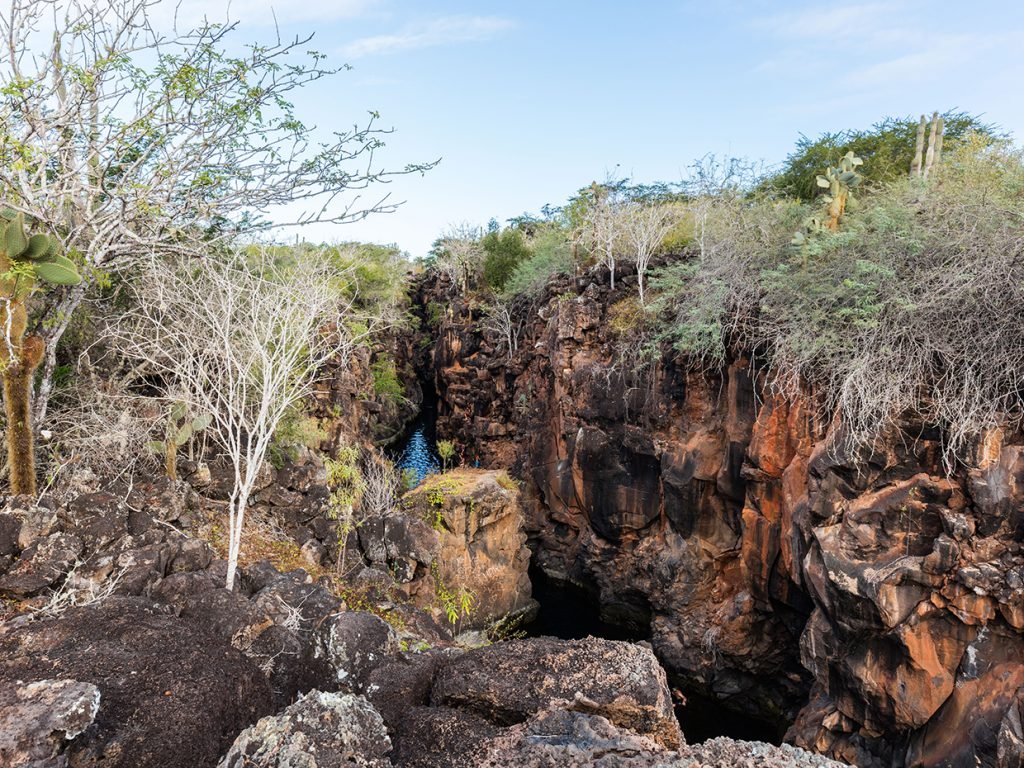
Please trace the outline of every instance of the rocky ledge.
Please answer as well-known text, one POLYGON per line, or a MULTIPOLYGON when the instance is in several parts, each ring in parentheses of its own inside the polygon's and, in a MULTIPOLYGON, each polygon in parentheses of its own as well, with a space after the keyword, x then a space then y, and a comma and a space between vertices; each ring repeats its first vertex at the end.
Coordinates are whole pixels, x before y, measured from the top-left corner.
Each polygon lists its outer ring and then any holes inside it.
MULTIPOLYGON (((266 560, 244 566, 235 591, 224 590, 225 564, 210 545, 186 532, 202 525, 205 504, 181 484, 139 483, 126 494, 92 490, 61 506, 15 498, 0 516, 0 590, 7 612, 0 624, 0 764, 12 768, 214 768, 363 765, 368 767, 721 765, 787 754, 761 745, 685 746, 666 677, 649 645, 600 640, 518 639, 469 649, 455 642, 446 617, 440 622, 414 604, 418 593, 436 598, 445 584, 464 584, 482 609, 479 618, 456 617, 483 627, 498 616, 528 612, 531 607, 518 488, 501 472, 465 471, 440 478, 410 496, 379 531, 359 531, 363 565, 349 603, 301 568, 282 574, 266 560), (379 565, 365 554, 377 540, 386 542, 379 565), (390 587, 378 594, 376 574, 387 576, 390 587), (413 563, 404 582, 394 564, 413 563), (404 588, 413 602, 395 601, 404 588)), ((308 504, 316 497, 314 468, 278 472, 262 493, 284 498, 285 482, 308 504)))

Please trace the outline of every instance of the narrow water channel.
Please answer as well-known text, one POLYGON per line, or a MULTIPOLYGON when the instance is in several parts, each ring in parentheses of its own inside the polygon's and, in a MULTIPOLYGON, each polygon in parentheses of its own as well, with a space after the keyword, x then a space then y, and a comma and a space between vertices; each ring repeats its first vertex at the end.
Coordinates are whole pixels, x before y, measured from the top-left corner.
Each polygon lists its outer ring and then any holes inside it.
POLYGON ((436 448, 437 438, 436 429, 437 407, 437 396, 433 387, 423 383, 423 402, 419 415, 407 427, 403 435, 389 450, 390 457, 399 471, 410 475, 413 480, 413 485, 419 485, 427 476, 441 472, 441 460, 436 448))

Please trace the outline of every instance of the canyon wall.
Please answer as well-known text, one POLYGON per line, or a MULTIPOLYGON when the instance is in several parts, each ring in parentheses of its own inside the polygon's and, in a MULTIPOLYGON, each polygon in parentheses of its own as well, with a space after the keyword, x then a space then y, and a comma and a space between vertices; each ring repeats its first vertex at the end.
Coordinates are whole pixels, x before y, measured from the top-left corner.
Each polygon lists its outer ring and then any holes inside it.
POLYGON ((582 586, 599 602, 603 617, 648 636, 675 685, 713 696, 740 712, 789 727, 786 740, 861 766, 1021 765, 1024 753, 1024 435, 989 434, 963 467, 946 474, 937 431, 909 421, 872 451, 843 450, 840 425, 823 421, 807 395, 774 395, 758 362, 739 355, 721 370, 697 372, 669 351, 645 363, 621 310, 634 280, 627 276, 612 293, 605 272, 556 281, 540 299, 517 306, 518 344, 510 352, 506 338, 484 330, 481 308, 456 296, 438 277, 429 274, 417 287, 416 302, 439 306, 432 374, 439 394, 439 433, 457 441, 466 464, 509 469, 522 480, 534 561, 549 577, 582 586))

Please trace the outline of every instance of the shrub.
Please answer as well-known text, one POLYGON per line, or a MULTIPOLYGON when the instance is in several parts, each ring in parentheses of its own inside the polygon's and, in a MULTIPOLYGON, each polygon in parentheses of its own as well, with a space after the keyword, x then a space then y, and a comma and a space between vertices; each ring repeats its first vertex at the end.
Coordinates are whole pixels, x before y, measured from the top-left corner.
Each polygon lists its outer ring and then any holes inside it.
POLYGON ((371 370, 373 378, 373 387, 374 395, 384 401, 392 403, 397 403, 405 399, 405 389, 398 376, 395 361, 387 356, 378 359, 371 364, 371 370))
POLYGON ((288 462, 297 460, 301 448, 319 451, 321 444, 330 437, 318 418, 309 415, 302 410, 301 405, 295 405, 283 416, 268 449, 268 458, 273 466, 279 468, 288 462))
POLYGON ((1007 142, 969 134, 944 155, 936 180, 903 177, 877 187, 844 216, 839 230, 815 236, 813 254, 794 251, 787 235, 806 212, 801 206, 760 199, 718 199, 708 221, 704 258, 689 258, 661 270, 659 308, 670 321, 664 337, 702 362, 721 364, 730 345, 763 352, 772 364, 774 387, 808 383, 819 395, 823 414, 842 413, 844 438, 852 445, 865 444, 910 413, 942 428, 948 467, 973 438, 990 427, 1019 424, 1024 416, 1024 313, 1020 312, 1024 279, 1024 232, 1020 202, 1024 189, 1024 153, 1007 142))
POLYGON ((503 292, 509 296, 524 294, 531 297, 540 294, 551 280, 560 275, 570 274, 575 270, 571 247, 567 233, 561 228, 552 226, 541 229, 532 243, 532 255, 518 264, 512 274, 503 286, 503 292))
MULTIPOLYGON (((865 167, 869 169, 868 182, 885 183, 898 180, 906 176, 910 169, 915 150, 918 118, 901 118, 886 118, 866 130, 850 130, 824 134, 813 140, 803 135, 798 142, 796 149, 786 160, 781 171, 765 182, 764 189, 805 200, 812 200, 818 193, 815 183, 816 176, 827 166, 837 164, 842 156, 851 151, 865 160, 865 167)), ((972 134, 994 135, 994 129, 976 117, 962 112, 948 111, 942 115, 945 127, 944 146, 947 151, 972 134)))
POLYGON ((455 454, 455 447, 453 442, 448 440, 439 440, 436 445, 437 451, 443 462, 445 470, 447 471, 455 454))
POLYGON ((492 230, 483 237, 481 244, 484 251, 483 276, 486 283, 493 291, 501 291, 513 275, 518 265, 530 258, 531 252, 521 231, 511 228, 500 230, 492 230))

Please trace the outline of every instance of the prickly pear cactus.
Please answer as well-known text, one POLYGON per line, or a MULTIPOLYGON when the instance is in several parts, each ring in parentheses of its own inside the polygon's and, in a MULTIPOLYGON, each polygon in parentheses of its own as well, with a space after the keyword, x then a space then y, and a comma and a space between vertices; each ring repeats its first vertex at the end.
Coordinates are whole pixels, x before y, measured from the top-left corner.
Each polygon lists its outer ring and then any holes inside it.
POLYGON ((179 402, 172 407, 165 430, 165 438, 161 441, 152 441, 146 445, 153 452, 164 456, 165 462, 165 470, 169 479, 177 480, 176 460, 178 452, 182 446, 186 445, 193 435, 209 427, 212 418, 207 414, 200 415, 190 420, 186 419, 187 409, 185 404, 179 402))
POLYGON ((828 191, 821 196, 824 207, 824 217, 812 216, 805 220, 791 240, 791 247, 800 256, 803 266, 807 265, 808 260, 820 252, 820 237, 822 233, 837 230, 849 203, 852 189, 860 185, 863 179, 857 168, 863 164, 863 160, 850 151, 841 160, 838 167, 828 167, 824 174, 817 176, 817 186, 828 191))
POLYGON ((53 285, 75 285, 81 280, 74 263, 60 254, 59 240, 44 234, 27 235, 24 216, 9 209, 0 211, 0 368, 2 372, 11 491, 16 494, 34 494, 36 490, 33 436, 30 407, 32 378, 44 355, 45 345, 41 337, 26 334, 28 322, 25 300, 43 283, 53 285))
POLYGON ((817 185, 829 191, 822 198, 826 206, 827 219, 825 223, 826 228, 833 231, 837 229, 841 218, 845 212, 851 190, 862 182, 862 176, 856 171, 857 167, 863 164, 863 160, 855 156, 854 152, 848 151, 837 168, 829 167, 824 174, 817 176, 817 185))

